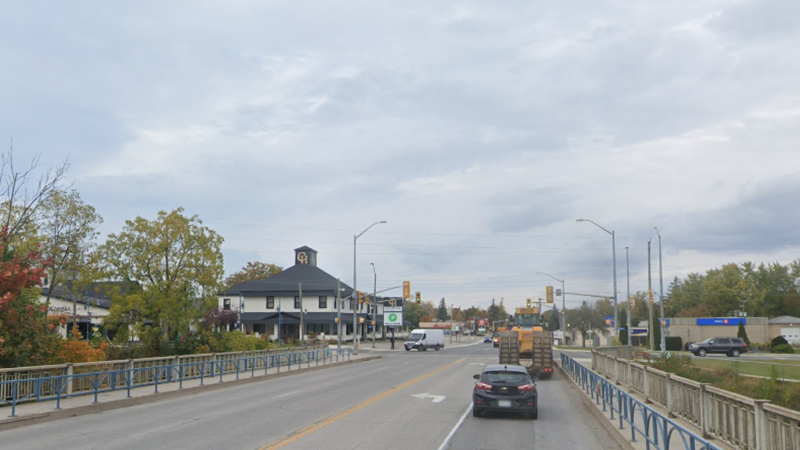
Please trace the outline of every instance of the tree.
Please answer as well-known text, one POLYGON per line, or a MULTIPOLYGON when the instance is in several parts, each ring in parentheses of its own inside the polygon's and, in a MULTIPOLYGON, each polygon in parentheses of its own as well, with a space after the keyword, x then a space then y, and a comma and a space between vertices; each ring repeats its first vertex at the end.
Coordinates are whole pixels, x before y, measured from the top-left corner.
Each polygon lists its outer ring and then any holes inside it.
POLYGON ((450 318, 447 307, 446 302, 444 298, 442 298, 436 311, 436 316, 437 320, 441 322, 446 321, 450 318))
POLYGON ((12 147, 7 152, 0 156, 0 198, 2 202, 0 206, 0 229, 4 230, 4 243, 7 249, 17 249, 27 254, 34 251, 38 242, 34 239, 36 230, 41 220, 42 207, 49 194, 60 187, 69 167, 69 161, 47 170, 41 175, 35 185, 33 179, 40 165, 38 156, 33 157, 28 167, 20 172, 14 162, 12 147))
POLYGON ((255 262, 248 262, 242 269, 226 278, 225 283, 226 288, 229 288, 235 285, 246 281, 267 279, 283 271, 283 268, 276 265, 257 261, 255 262))
POLYGON ((603 335, 607 334, 604 318, 600 314, 595 308, 584 303, 579 309, 571 309, 567 311, 567 320, 571 327, 579 331, 582 337, 582 346, 585 347, 585 342, 587 337, 591 331, 598 331, 603 335))
POLYGON ((737 336, 738 337, 744 340, 744 342, 748 345, 750 345, 750 343, 746 330, 742 321, 741 322, 740 320, 738 329, 737 336))
MULTIPOLYGON (((51 261, 48 272, 50 287, 47 294, 48 304, 54 289, 60 287, 67 288, 70 281, 79 279, 78 274, 82 272, 89 255, 95 248, 95 240, 98 234, 94 227, 102 223, 102 217, 96 213, 93 207, 84 203, 76 190, 67 191, 53 190, 43 203, 44 219, 41 229, 44 235, 44 253, 51 261)), ((73 311, 72 322, 76 323, 77 309, 77 296, 73 295, 73 311)))
POLYGON ((551 331, 560 329, 560 323, 559 312, 557 307, 554 303, 552 310, 549 315, 547 322, 547 329, 551 331))
POLYGON ((26 254, 13 251, 8 242, 9 236, 4 228, 0 233, 0 308, 0 367, 13 367, 35 365, 48 363, 52 354, 57 348, 59 339, 48 327, 46 315, 38 301, 38 289, 47 264, 39 252, 33 251, 26 254))
POLYGON ((202 221, 196 216, 185 217, 183 207, 170 212, 160 211, 153 222, 138 216, 134 221, 127 221, 121 233, 109 235, 107 241, 98 249, 105 274, 113 279, 130 282, 141 289, 118 294, 112 301, 112 306, 105 322, 118 331, 120 336, 127 337, 129 328, 141 336, 152 351, 158 351, 166 340, 174 340, 181 334, 188 334, 216 304, 216 294, 220 288, 223 272, 223 257, 220 249, 223 239, 214 231, 202 225, 202 221))

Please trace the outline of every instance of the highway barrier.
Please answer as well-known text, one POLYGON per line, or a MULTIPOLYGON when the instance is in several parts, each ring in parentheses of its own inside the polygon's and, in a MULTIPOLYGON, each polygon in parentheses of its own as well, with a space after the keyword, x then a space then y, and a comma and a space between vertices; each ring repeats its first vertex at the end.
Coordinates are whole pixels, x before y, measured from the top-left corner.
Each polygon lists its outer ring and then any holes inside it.
POLYGON ((351 360, 352 348, 343 348, 340 352, 324 346, 288 349, 192 355, 74 364, 5 369, 0 369, 0 406, 11 407, 11 417, 16 417, 16 406, 23 402, 56 401, 56 410, 60 409, 61 399, 84 395, 94 395, 94 403, 98 403, 98 394, 105 392, 127 390, 127 397, 131 397, 131 389, 152 385, 156 394, 160 384, 177 383, 182 390, 184 381, 199 379, 202 386, 206 379, 218 378, 221 383, 225 374, 235 374, 237 379, 242 375, 268 374, 271 369, 277 374, 281 371, 351 360))
POLYGON ((639 439, 644 439, 646 448, 654 448, 658 450, 670 450, 680 448, 687 450, 719 450, 719 448, 703 437, 685 428, 668 417, 658 412, 599 374, 580 364, 562 352, 561 357, 562 368, 597 405, 602 407, 602 411, 609 414, 610 421, 619 423, 619 429, 625 429, 625 423, 630 430, 630 441, 635 443, 639 439))
POLYGON ((717 388, 707 383, 701 383, 643 365, 627 359, 621 358, 602 350, 592 350, 592 367, 617 385, 625 386, 632 392, 640 394, 646 402, 663 407, 671 417, 679 417, 697 427, 697 432, 704 437, 716 439, 741 450, 789 450, 800 449, 800 412, 778 406, 764 400, 757 400, 717 388))

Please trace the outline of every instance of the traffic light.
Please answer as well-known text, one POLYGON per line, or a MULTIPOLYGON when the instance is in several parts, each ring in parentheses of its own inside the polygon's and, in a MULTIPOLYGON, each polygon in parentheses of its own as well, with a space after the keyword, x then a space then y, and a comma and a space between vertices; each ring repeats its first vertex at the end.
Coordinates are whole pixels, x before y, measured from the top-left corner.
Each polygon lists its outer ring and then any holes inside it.
POLYGON ((421 303, 421 294, 420 292, 416 292, 416 303, 419 304, 421 303))
POLYGON ((554 301, 554 295, 553 286, 547 286, 546 289, 546 303, 553 303, 554 301))
POLYGON ((410 281, 404 281, 403 284, 403 298, 406 299, 410 298, 410 281))
POLYGON ((635 299, 634 295, 630 295, 629 298, 629 300, 630 308, 634 308, 634 304, 635 302, 634 297, 635 299))
POLYGON ((532 305, 532 301, 531 298, 527 298, 526 301, 526 305, 529 309, 532 305))
POLYGON ((650 303, 654 303, 654 294, 652 290, 650 290, 649 293, 649 297, 650 303))
POLYGON ((360 291, 358 291, 357 294, 358 300, 358 302, 360 305, 363 301, 363 293, 360 291))
POLYGON ((335 323, 339 324, 338 323, 340 322, 340 318, 338 317, 335 318, 335 323))
POLYGON ((371 325, 373 325, 373 327, 376 323, 377 322, 373 320, 372 322, 371 320, 371 325))
POLYGON ((359 323, 363 324, 365 320, 363 317, 360 317, 359 319, 359 323))

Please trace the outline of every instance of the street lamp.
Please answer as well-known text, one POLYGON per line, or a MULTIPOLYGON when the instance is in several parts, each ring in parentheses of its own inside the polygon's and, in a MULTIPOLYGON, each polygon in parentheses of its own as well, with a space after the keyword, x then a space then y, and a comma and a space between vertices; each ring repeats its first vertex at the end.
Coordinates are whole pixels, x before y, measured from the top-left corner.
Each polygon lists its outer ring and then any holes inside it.
POLYGON ((565 298, 566 294, 565 289, 565 283, 564 279, 560 279, 546 273, 542 272, 536 272, 549 277, 557 281, 561 282, 562 286, 562 291, 561 289, 562 297, 562 312, 559 325, 563 333, 565 329, 565 317, 564 317, 566 309, 565 306, 565 298))
POLYGON ((659 266, 660 288, 659 300, 660 308, 660 328, 661 332, 660 347, 662 354, 664 353, 666 348, 665 343, 665 324, 664 311, 663 282, 662 259, 662 253, 661 236, 659 231, 657 227, 654 228, 658 235, 659 245, 659 266))
POLYGON ((353 322, 354 333, 353 344, 353 354, 358 354, 358 333, 356 332, 358 327, 357 322, 357 305, 358 307, 357 298, 357 279, 356 256, 357 255, 356 248, 357 239, 374 226, 378 224, 383 224, 388 223, 385 221, 380 221, 372 224, 359 234, 354 236, 354 270, 353 277, 354 275, 353 290, 354 299, 353 322))
POLYGON ((627 308, 627 337, 628 345, 631 346, 632 345, 631 336, 631 304, 630 297, 631 299, 630 290, 630 279, 629 258, 628 253, 629 247, 625 246, 626 254, 626 258, 627 280, 627 295, 628 301, 626 302, 627 308))
POLYGON ((615 230, 610 231, 591 220, 587 219, 577 219, 578 222, 589 222, 611 235, 612 239, 612 259, 613 269, 614 311, 614 322, 613 333, 615 337, 618 335, 618 322, 617 299, 617 283, 616 268, 615 245, 615 230))
MULTIPOLYGON (((371 319, 377 323, 376 317, 377 313, 377 277, 374 263, 370 262, 373 269, 374 279, 374 286, 373 303, 369 309, 368 307, 368 311, 374 308, 375 315, 374 313, 371 319)), ((372 349, 376 348, 375 340, 376 338, 376 325, 372 325, 373 330, 372 337, 372 349)))

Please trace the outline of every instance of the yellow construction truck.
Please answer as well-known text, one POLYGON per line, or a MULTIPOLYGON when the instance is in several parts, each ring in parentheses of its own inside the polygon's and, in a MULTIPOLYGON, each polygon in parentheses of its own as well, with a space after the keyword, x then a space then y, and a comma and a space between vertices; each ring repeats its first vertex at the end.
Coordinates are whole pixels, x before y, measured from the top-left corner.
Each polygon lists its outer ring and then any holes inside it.
POLYGON ((499 343, 500 350, 499 355, 499 364, 525 365, 530 373, 540 378, 548 378, 552 376, 553 366, 552 348, 553 342, 552 333, 545 330, 542 324, 538 308, 534 307, 516 308, 515 315, 511 318, 509 323, 510 331, 501 332, 499 343))

